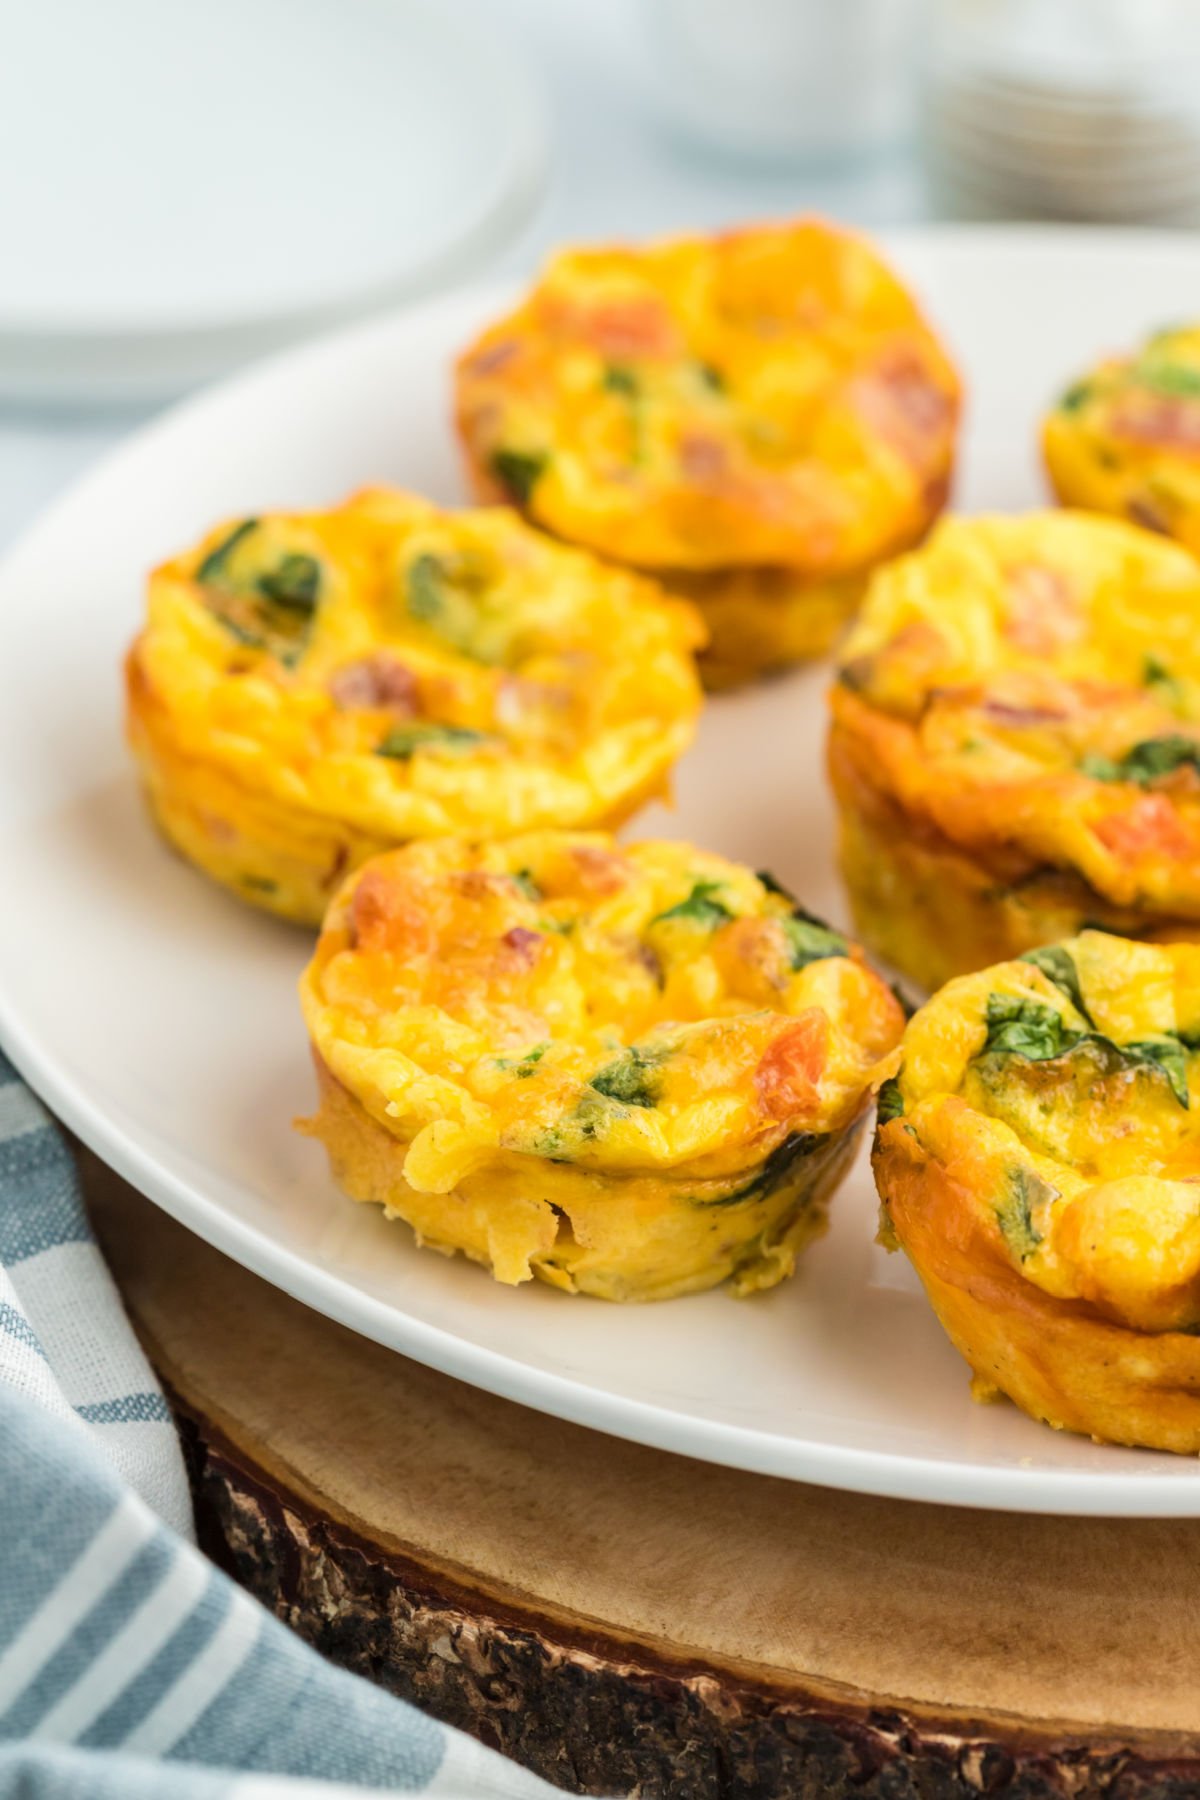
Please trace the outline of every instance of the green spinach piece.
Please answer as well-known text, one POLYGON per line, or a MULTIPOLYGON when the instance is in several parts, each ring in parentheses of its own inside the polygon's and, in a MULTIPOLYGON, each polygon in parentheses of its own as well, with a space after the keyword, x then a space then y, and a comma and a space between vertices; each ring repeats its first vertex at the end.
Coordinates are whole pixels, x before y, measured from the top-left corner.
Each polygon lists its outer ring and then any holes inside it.
POLYGON ((1187 1051, 1179 1038, 1173 1035, 1165 1034, 1148 1039, 1120 1046, 1122 1055, 1133 1060, 1153 1063, 1162 1069, 1179 1104, 1187 1110, 1190 1106, 1187 1051))
POLYGON ((527 506, 536 485, 547 465, 548 459, 544 453, 522 451, 500 447, 493 451, 490 460, 491 471, 516 506, 527 506))
POLYGON ((197 569, 194 578, 200 585, 207 585, 218 580, 225 575, 230 557, 237 546, 259 527, 259 521, 256 517, 241 522, 206 556, 197 569))
POLYGON ((796 972, 816 961, 848 956, 849 952, 848 944, 842 936, 798 906, 791 915, 781 921, 789 950, 791 968, 796 972))
POLYGON ((813 961, 849 955, 849 945, 845 938, 803 907, 791 892, 768 871, 758 870, 757 879, 768 892, 787 901, 791 908, 790 916, 780 921, 788 942, 792 968, 797 971, 813 961))
POLYGON ((207 607, 236 641, 269 653, 286 666, 292 666, 303 651, 319 599, 321 568, 317 558, 305 553, 285 553, 272 569, 235 573, 230 565, 234 552, 260 525, 258 518, 243 521, 205 557, 196 572, 195 580, 207 590, 207 607))
POLYGON ((1133 375, 1138 384, 1156 394, 1171 398, 1189 398, 1200 397, 1200 371, 1183 364, 1152 356, 1134 366, 1133 375))
POLYGON ((1055 1197, 1056 1191, 1034 1171, 1020 1166, 1014 1166, 1007 1171, 1005 1192, 995 1205, 994 1212, 1002 1234, 1011 1252, 1023 1263, 1033 1254, 1042 1242, 1042 1235, 1035 1227, 1032 1216, 1033 1208, 1055 1197))
POLYGON ((275 569, 263 573, 258 579, 258 588, 265 598, 283 609, 307 616, 314 612, 318 601, 321 578, 321 569, 316 557, 303 553, 291 553, 284 556, 275 569))
POLYGON ((881 1127, 904 1115, 905 1107, 898 1077, 892 1077, 883 1083, 878 1092, 876 1104, 876 1126, 881 1127))
POLYGON ((402 573, 404 602, 411 618, 426 626, 461 654, 489 667, 506 662, 517 622, 514 614, 501 615, 489 590, 489 577, 468 554, 445 557, 427 551, 417 554, 402 573))
POLYGON ((705 1209, 722 1208, 745 1201, 765 1198, 779 1190, 789 1178, 798 1162, 812 1157, 828 1144, 829 1136, 825 1133, 800 1132, 790 1134, 767 1156, 753 1176, 737 1188, 714 1198, 693 1197, 691 1204, 705 1209))
POLYGON ((588 1085, 595 1093, 621 1104, 650 1110, 656 1105, 659 1088, 658 1072, 662 1063, 670 1053, 669 1049, 634 1045, 592 1077, 588 1085))
POLYGON ((1077 1044, 1083 1034, 1070 1029, 1057 1009, 1043 1002, 993 992, 988 998, 985 1015, 987 1035, 981 1055, 998 1054, 1021 1056, 1030 1061, 1050 1060, 1062 1055, 1077 1044))
POLYGON ((1027 953, 1021 960, 1033 965, 1067 996, 1080 1014, 1090 1026, 1093 1022, 1084 1000, 1077 968, 1070 953, 1057 944, 1039 948, 1027 953))
POLYGON ((1190 1104, 1188 1081, 1187 1047, 1177 1034, 1163 1034, 1120 1046, 1094 1029, 1082 1032, 1070 1029, 1057 1010, 1040 1002, 994 993, 989 996, 985 1015, 988 1031, 985 1044, 975 1061, 991 1056, 1014 1056, 1033 1063, 1043 1063, 1076 1054, 1090 1056, 1096 1064, 1096 1079, 1119 1069, 1143 1068, 1160 1073, 1165 1078, 1176 1101, 1186 1109, 1190 1104))
POLYGON ((546 1042, 534 1047, 519 1058, 496 1057, 497 1066, 506 1072, 512 1073, 517 1079, 526 1079, 533 1075, 537 1066, 544 1056, 549 1046, 546 1042))
POLYGON ((1061 396, 1058 403, 1058 409, 1063 412, 1071 413, 1081 410, 1092 397, 1094 390, 1093 384, 1089 381, 1080 381, 1069 387, 1061 396))
POLYGON ((409 564, 405 576, 405 588, 407 607, 410 614, 423 622, 432 622, 440 618, 444 608, 443 581, 446 569, 441 559, 430 553, 421 553, 409 564))
POLYGON ((1143 659, 1142 676, 1143 684, 1149 686, 1169 684, 1174 686, 1174 680, 1165 664, 1154 653, 1147 653, 1143 659))
POLYGON ((636 373, 628 367, 610 364, 606 366, 602 379, 602 385, 605 391, 633 399, 638 397, 640 389, 636 373))
POLYGON ((673 920, 685 921, 710 931, 735 916, 730 908, 719 896, 722 891, 722 882, 698 879, 685 899, 651 919, 650 926, 673 920))
POLYGON ((510 878, 523 896, 532 901, 537 902, 543 898, 542 892, 531 873, 526 867, 511 874, 510 878))
POLYGON ((464 754, 489 741, 484 733, 466 727, 428 722, 413 722, 394 727, 376 747, 374 754, 394 760, 408 761, 417 753, 425 750, 455 754, 464 754))
POLYGON ((1161 737, 1141 741, 1117 759, 1096 755, 1085 756, 1080 763, 1080 771, 1094 779, 1111 782, 1126 781, 1145 787, 1186 766, 1200 771, 1200 740, 1177 734, 1169 734, 1161 737))

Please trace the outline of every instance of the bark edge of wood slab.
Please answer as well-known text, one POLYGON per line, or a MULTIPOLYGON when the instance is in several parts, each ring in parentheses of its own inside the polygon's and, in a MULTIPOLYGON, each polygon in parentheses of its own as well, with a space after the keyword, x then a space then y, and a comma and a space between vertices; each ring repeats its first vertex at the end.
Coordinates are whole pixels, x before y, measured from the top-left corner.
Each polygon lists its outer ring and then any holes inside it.
POLYGON ((413 1364, 300 1306, 202 1243, 84 1158, 92 1214, 127 1304, 181 1420, 204 1540, 250 1590, 321 1651, 576 1792, 697 1800, 939 1799, 984 1793, 1007 1800, 1184 1800, 1200 1791, 1200 1522, 1026 1519, 845 1495, 693 1463, 530 1413, 413 1364), (1008 1593, 1014 1572, 1024 1570, 1024 1595, 1008 1593))

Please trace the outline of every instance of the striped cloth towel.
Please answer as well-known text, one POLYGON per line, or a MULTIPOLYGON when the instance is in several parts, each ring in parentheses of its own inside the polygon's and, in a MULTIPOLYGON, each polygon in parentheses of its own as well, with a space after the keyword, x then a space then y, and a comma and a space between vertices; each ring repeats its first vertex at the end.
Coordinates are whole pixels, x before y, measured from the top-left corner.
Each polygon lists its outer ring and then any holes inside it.
POLYGON ((0 1054, 0 1800, 328 1800, 379 1789, 448 1799, 549 1800, 555 1790, 459 1733, 320 1659, 196 1551, 181 1454, 161 1392, 126 1320, 82 1208, 71 1155, 43 1108, 0 1054))

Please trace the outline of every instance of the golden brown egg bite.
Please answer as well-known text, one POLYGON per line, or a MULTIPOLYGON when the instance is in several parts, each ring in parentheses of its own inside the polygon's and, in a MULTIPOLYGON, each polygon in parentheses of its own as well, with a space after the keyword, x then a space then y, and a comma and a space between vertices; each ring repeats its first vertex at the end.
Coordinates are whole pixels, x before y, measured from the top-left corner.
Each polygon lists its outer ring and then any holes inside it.
POLYGON ((1034 1418, 1104 1440, 1197 1454, 1200 1441, 1200 945, 1148 945, 1089 930, 1066 942, 951 982, 914 1016, 906 1031, 899 1074, 882 1088, 873 1165, 882 1201, 883 1239, 906 1250, 947 1333, 972 1368, 979 1398, 1005 1393, 1034 1418))
POLYGON ((1185 935, 1200 929, 1200 566, 1183 550, 1142 529, 1066 511, 1019 517, 945 521, 923 549, 880 571, 843 654, 832 698, 830 768, 839 810, 840 859, 858 930, 867 946, 926 988, 1096 923, 1127 935, 1185 935))
POLYGON ((412 1225, 421 1244, 467 1254, 507 1284, 537 1277, 561 1289, 616 1300, 656 1300, 732 1282, 739 1293, 771 1286, 791 1273, 798 1251, 823 1228, 827 1202, 851 1155, 879 1061, 898 1043, 904 1015, 894 995, 844 939, 806 913, 771 880, 682 843, 649 842, 621 848, 607 835, 545 833, 500 842, 426 841, 375 859, 346 882, 334 900, 300 992, 319 1077, 320 1111, 305 1127, 324 1142, 341 1187, 412 1225))
POLYGON ((1052 486, 1062 504, 1117 515, 1178 540, 1200 554, 1200 324, 1157 332, 1132 354, 1107 358, 1067 388, 1043 423, 1043 450, 1052 486))
POLYGON ((286 917, 317 924, 345 871, 397 843, 449 832, 499 835, 549 826, 587 827, 617 823, 667 786, 671 765, 692 739, 701 698, 692 653, 704 634, 694 610, 633 576, 550 540, 505 509, 447 513, 412 495, 379 488, 324 513, 266 515, 222 526, 150 578, 148 621, 127 659, 128 726, 152 811, 169 840, 199 867, 243 897, 286 917))
POLYGON ((509 500, 552 533, 683 588, 699 603, 713 634, 705 678, 721 685, 827 648, 860 597, 865 574, 875 563, 918 540, 946 501, 952 470, 960 394, 955 370, 905 287, 867 243, 816 220, 634 246, 578 249, 557 255, 517 310, 489 327, 459 359, 456 414, 476 492, 509 500))

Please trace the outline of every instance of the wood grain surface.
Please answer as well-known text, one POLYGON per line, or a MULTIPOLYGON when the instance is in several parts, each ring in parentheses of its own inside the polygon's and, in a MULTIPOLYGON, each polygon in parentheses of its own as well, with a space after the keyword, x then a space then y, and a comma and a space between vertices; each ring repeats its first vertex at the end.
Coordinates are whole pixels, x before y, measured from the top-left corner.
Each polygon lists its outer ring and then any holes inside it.
POLYGON ((98 1229, 132 1315, 184 1424, 205 1538, 264 1601, 320 1649, 579 1792, 700 1797, 967 1795, 1161 1797, 1200 1796, 1200 1522, 1043 1519, 886 1501, 734 1472, 611 1439, 498 1400, 412 1363, 311 1312, 219 1255, 85 1157, 86 1185, 98 1229))

